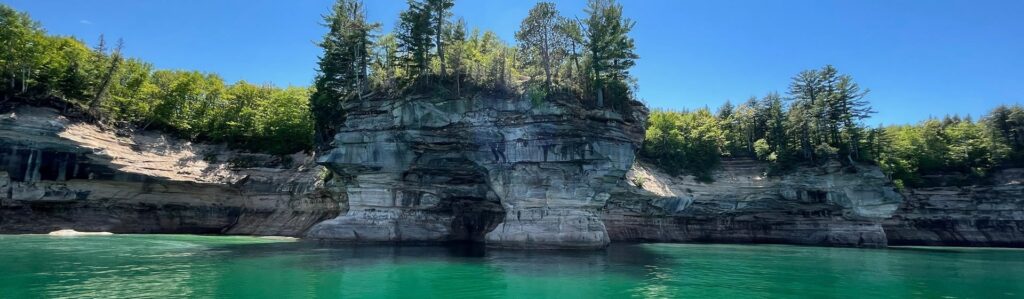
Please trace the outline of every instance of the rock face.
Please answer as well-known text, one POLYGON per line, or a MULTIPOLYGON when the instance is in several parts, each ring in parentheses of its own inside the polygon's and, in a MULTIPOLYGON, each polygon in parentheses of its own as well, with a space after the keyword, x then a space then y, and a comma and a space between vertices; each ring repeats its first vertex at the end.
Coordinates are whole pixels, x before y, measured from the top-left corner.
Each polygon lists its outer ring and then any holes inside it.
POLYGON ((64 229, 83 231, 106 231, 118 233, 210 233, 300 236, 314 223, 336 216, 343 208, 343 193, 336 193, 317 179, 319 171, 312 162, 312 158, 301 155, 290 156, 295 167, 288 167, 278 159, 264 155, 239 154, 221 147, 192 144, 154 133, 119 136, 90 125, 71 121, 46 108, 21 107, 0 116, 0 233, 43 233, 64 229))
POLYGON ((767 165, 753 160, 726 159, 709 184, 698 182, 692 177, 671 177, 633 157, 642 140, 646 108, 635 102, 627 114, 603 110, 588 110, 571 101, 536 103, 524 99, 496 96, 474 98, 442 99, 435 97, 374 98, 346 106, 346 118, 330 149, 318 159, 298 153, 287 158, 238 153, 220 146, 192 144, 155 133, 117 134, 63 118, 51 109, 24 107, 0 115, 0 233, 44 233, 66 229, 86 232, 280 235, 358 242, 483 242, 491 246, 530 248, 600 248, 613 241, 774 243, 836 246, 943 245, 1024 247, 1024 169, 1002 170, 987 186, 916 188, 898 194, 876 166, 841 167, 837 164, 801 168, 779 177, 763 175, 767 165))
POLYGON ((636 164, 618 190, 613 193, 601 216, 613 241, 770 243, 840 246, 881 247, 886 246, 886 236, 880 221, 891 216, 902 199, 877 167, 860 166, 852 173, 836 164, 813 168, 803 168, 779 177, 768 177, 763 174, 767 165, 753 160, 738 159, 723 161, 722 167, 713 174, 713 183, 699 183, 692 177, 671 177, 643 163, 636 164))
POLYGON ((589 110, 568 101, 534 103, 527 99, 496 96, 480 96, 472 98, 439 99, 435 97, 374 98, 350 104, 345 109, 347 116, 332 144, 333 148, 318 160, 345 183, 349 209, 345 214, 314 226, 307 235, 314 238, 374 242, 475 241, 494 246, 535 248, 556 247, 596 248, 606 246, 610 240, 598 212, 633 163, 635 153, 642 141, 647 109, 635 101, 627 115, 605 110, 589 110))
POLYGON ((991 185, 956 187, 910 188, 905 191, 906 201, 901 205, 893 218, 885 221, 884 228, 891 244, 898 245, 935 245, 1024 247, 1024 183, 1024 169, 1006 169, 995 174, 991 185))

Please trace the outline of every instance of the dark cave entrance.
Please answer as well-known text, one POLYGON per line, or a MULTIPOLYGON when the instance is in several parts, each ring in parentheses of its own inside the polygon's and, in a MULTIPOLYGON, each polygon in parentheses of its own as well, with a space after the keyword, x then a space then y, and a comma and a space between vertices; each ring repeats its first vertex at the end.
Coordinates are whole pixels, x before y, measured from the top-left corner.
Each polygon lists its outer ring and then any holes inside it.
MULTIPOLYGON (((437 197, 437 203, 428 209, 433 212, 450 216, 451 220, 449 225, 450 233, 448 240, 454 242, 483 243, 487 233, 495 229, 505 219, 505 211, 498 196, 492 190, 487 179, 488 175, 486 169, 467 159, 459 157, 440 157, 431 159, 421 159, 420 163, 405 174, 404 179, 408 182, 416 182, 417 188, 437 197)), ((427 204, 423 199, 422 193, 413 205, 427 204)), ((403 206, 409 206, 404 201, 403 206)))
POLYGON ((482 243, 486 234, 494 229, 504 220, 505 213, 500 203, 479 198, 461 198, 450 200, 450 206, 453 217, 451 224, 451 240, 460 241, 482 243))

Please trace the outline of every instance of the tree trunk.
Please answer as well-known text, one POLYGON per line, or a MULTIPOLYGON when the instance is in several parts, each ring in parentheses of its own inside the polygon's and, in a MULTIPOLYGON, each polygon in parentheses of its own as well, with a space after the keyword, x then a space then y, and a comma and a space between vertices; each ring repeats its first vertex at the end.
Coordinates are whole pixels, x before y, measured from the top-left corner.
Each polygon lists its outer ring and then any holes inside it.
POLYGON ((444 50, 441 38, 442 30, 443 32, 444 14, 444 9, 438 9, 436 19, 435 42, 436 43, 439 60, 440 62, 441 78, 445 77, 447 72, 445 60, 444 50))
POLYGON ((368 37, 364 34, 361 40, 360 53, 361 51, 360 60, 360 71, 361 81, 360 90, 360 94, 365 93, 367 89, 369 80, 368 79, 368 54, 366 50, 368 37))

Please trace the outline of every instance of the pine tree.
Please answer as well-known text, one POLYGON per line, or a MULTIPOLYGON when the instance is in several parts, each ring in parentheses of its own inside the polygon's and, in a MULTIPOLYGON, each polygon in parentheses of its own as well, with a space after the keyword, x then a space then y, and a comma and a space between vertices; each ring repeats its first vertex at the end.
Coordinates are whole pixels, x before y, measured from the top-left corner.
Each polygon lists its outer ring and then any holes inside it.
POLYGON ((426 0, 426 7, 429 12, 431 21, 431 25, 435 40, 434 41, 436 48, 436 54, 439 60, 441 69, 440 72, 441 77, 445 77, 447 73, 445 51, 445 44, 442 38, 443 34, 447 27, 448 19, 451 15, 451 9, 454 5, 454 0, 426 0))
MULTIPOLYGON (((109 91, 113 80, 118 71, 120 66, 123 61, 122 52, 124 44, 123 39, 119 39, 113 51, 110 55, 109 67, 105 71, 96 91, 95 96, 89 105, 89 111, 94 117, 101 118, 100 111, 104 99, 109 91)), ((101 42, 99 47, 103 50, 103 39, 101 35, 101 42)))
POLYGON ((457 95, 461 95, 461 85, 464 73, 466 50, 466 22, 461 18, 454 23, 450 30, 447 30, 445 38, 450 57, 449 61, 452 67, 455 78, 455 90, 457 95))
POLYGON ((564 51, 570 59, 572 63, 568 68, 568 73, 566 77, 573 83, 579 85, 582 89, 582 82, 579 81, 582 76, 581 58, 584 44, 583 33, 579 22, 573 19, 563 18, 556 28, 565 39, 565 43, 566 48, 564 51))
POLYGON ((634 52, 634 40, 627 35, 636 22, 622 16, 622 6, 613 0, 589 0, 585 11, 588 15, 585 32, 586 44, 590 57, 590 65, 597 96, 597 107, 604 107, 604 90, 608 83, 623 84, 630 79, 628 71, 639 57, 634 52))
POLYGON ((367 23, 362 3, 356 0, 338 0, 332 8, 332 13, 324 17, 325 25, 330 29, 319 45, 325 52, 320 58, 317 76, 314 83, 316 88, 310 99, 310 108, 316 125, 315 130, 316 144, 323 144, 333 136, 333 123, 340 122, 342 101, 361 95, 367 86, 371 32, 379 25, 367 23))
POLYGON ((784 113, 784 109, 782 100, 778 93, 772 92, 767 95, 763 100, 766 111, 766 122, 767 126, 766 139, 771 151, 778 156, 783 156, 788 154, 786 146, 786 121, 784 113))
POLYGON ((434 45, 434 29, 432 24, 431 11, 427 4, 414 0, 408 0, 408 10, 401 12, 399 24, 397 28, 397 34, 399 41, 399 46, 406 60, 407 74, 413 78, 417 78, 425 75, 429 72, 430 51, 434 45))

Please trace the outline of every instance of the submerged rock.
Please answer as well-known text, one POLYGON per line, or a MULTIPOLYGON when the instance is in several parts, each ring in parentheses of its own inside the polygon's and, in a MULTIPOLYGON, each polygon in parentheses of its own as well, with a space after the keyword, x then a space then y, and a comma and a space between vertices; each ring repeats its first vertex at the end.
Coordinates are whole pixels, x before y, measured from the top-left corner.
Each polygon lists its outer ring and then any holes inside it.
POLYGON ((53 236, 106 236, 113 235, 113 233, 107 232, 81 232, 71 229, 61 229, 63 230, 54 231, 47 234, 53 236))
POLYGON ((604 206, 612 190, 625 175, 643 138, 646 109, 638 102, 631 102, 630 114, 624 115, 613 111, 587 109, 576 103, 559 101, 534 103, 524 98, 486 97, 441 99, 436 97, 372 98, 344 107, 347 115, 332 144, 333 148, 319 159, 320 164, 328 167, 342 182, 347 191, 349 212, 312 227, 306 235, 313 238, 374 242, 475 241, 494 246, 536 248, 556 247, 597 248, 607 245, 610 240, 597 211, 604 206))

